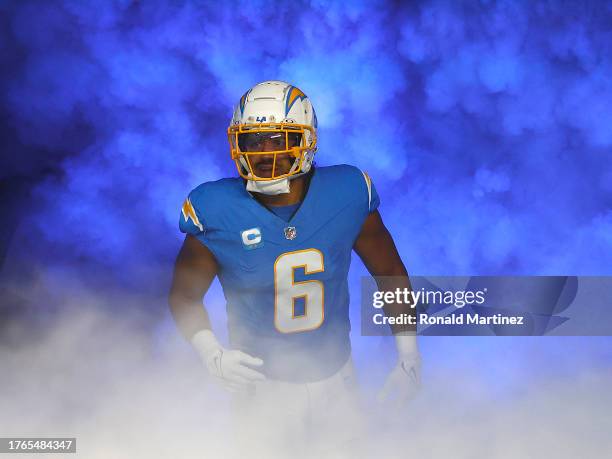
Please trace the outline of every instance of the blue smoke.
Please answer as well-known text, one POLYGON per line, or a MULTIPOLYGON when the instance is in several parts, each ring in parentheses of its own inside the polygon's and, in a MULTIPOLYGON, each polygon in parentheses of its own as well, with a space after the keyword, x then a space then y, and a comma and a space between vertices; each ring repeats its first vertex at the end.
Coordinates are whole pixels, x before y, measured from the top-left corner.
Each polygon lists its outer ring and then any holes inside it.
MULTIPOLYGON (((612 53, 612 8, 603 2, 426 2, 405 7, 389 1, 209 2, 65 1, 52 2, 26 1, 3 3, 2 46, 4 110, 8 145, 1 175, 4 181, 28 176, 28 186, 16 194, 6 193, 7 205, 16 216, 4 270, 5 279, 28 279, 46 284, 28 299, 43 308, 52 306, 54 295, 77 285, 108 291, 140 292, 148 308, 162 312, 173 260, 182 239, 177 227, 178 210, 187 192, 201 182, 235 174, 225 134, 232 107, 247 88, 264 79, 282 79, 298 85, 313 100, 320 126, 318 164, 351 163, 370 172, 382 198, 381 212, 411 273, 435 274, 612 274, 612 259, 612 53)), ((351 272, 353 289, 365 270, 360 265, 351 272)))

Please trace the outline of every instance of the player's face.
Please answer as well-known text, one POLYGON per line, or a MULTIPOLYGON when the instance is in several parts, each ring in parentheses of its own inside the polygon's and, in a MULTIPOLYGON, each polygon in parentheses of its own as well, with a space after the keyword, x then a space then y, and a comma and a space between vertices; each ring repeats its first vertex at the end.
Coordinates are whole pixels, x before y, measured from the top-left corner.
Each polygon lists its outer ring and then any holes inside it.
POLYGON ((261 153, 248 155, 248 152, 270 152, 287 150, 298 144, 299 139, 294 133, 288 136, 289 144, 285 145, 286 138, 285 133, 276 132, 264 133, 261 132, 252 134, 243 134, 241 140, 241 149, 246 152, 253 171, 259 177, 268 178, 288 173, 292 166, 295 160, 295 156, 288 154, 276 154, 276 162, 273 154, 266 155, 261 153))

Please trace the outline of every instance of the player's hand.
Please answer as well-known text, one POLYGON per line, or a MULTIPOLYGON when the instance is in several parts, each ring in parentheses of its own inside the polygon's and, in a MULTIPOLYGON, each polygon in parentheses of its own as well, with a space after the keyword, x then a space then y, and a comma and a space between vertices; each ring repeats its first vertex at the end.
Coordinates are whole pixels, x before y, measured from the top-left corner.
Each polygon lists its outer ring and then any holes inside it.
POLYGON ((386 404, 392 404, 397 407, 401 407, 406 404, 415 397, 419 390, 421 385, 421 360, 420 356, 417 352, 416 354, 402 356, 387 378, 385 383, 377 398, 379 402, 386 404))
POLYGON ((213 353, 207 356, 203 356, 204 362, 210 374, 228 390, 234 392, 246 391, 255 382, 264 380, 266 376, 250 367, 261 367, 264 362, 260 359, 249 355, 239 350, 231 350, 220 348, 213 353))
POLYGON ((231 350, 223 348, 216 339, 211 330, 202 330, 194 335, 191 341, 208 371, 214 379, 230 392, 239 392, 248 390, 255 382, 264 380, 266 376, 251 367, 261 367, 264 362, 260 359, 238 350, 231 350))

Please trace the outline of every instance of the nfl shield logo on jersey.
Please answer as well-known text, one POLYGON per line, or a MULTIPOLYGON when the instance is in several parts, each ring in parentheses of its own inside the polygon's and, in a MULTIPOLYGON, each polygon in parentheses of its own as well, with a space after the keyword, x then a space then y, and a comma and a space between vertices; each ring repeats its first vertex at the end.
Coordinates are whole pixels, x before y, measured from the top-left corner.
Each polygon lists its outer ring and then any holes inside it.
POLYGON ((297 232, 295 227, 286 227, 284 230, 284 232, 286 239, 291 240, 295 239, 297 235, 297 232))

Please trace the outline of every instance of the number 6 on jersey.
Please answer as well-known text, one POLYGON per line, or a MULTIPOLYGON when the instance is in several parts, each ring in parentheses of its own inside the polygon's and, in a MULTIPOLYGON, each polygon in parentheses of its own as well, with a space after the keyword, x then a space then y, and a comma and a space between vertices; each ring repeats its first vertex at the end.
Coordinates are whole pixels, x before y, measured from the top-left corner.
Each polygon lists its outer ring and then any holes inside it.
POLYGON ((275 298, 275 328, 282 333, 292 333, 312 330, 318 328, 324 321, 324 287, 322 282, 315 280, 311 280, 296 282, 294 277, 295 269, 304 268, 304 275, 314 274, 324 271, 324 260, 322 252, 316 249, 307 249, 281 254, 276 260, 274 266, 275 298), (305 298, 304 315, 295 315, 295 301, 299 298, 305 298))

